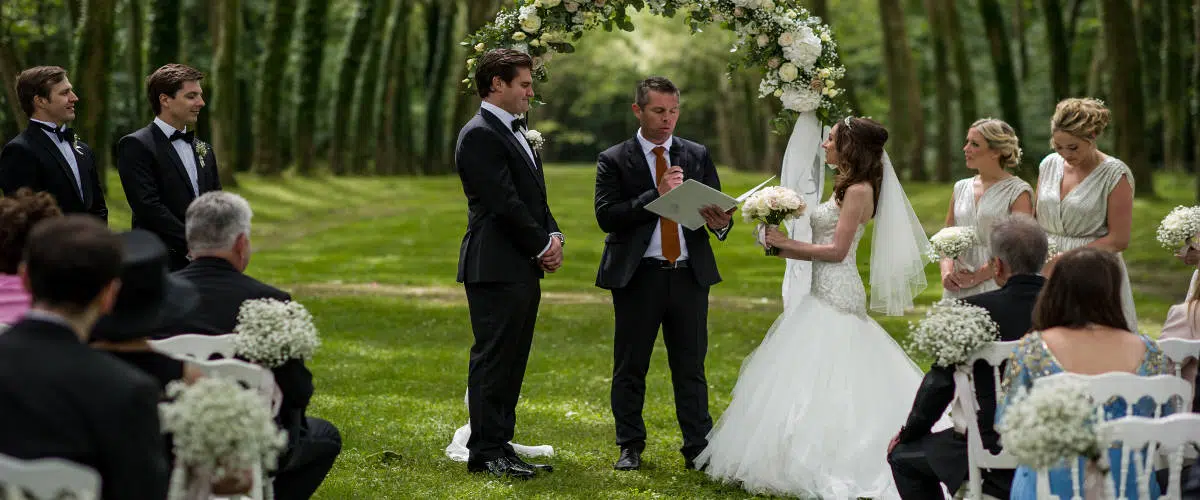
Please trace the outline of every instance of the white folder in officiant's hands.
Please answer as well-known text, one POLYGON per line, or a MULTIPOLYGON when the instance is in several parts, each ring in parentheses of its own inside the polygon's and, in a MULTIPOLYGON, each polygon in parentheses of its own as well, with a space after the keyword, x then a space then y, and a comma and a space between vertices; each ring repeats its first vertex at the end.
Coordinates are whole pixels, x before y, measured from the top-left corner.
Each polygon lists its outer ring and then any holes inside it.
POLYGON ((773 176, 736 198, 731 197, 694 179, 688 179, 679 186, 666 193, 645 206, 647 210, 676 222, 690 230, 698 229, 706 223, 700 211, 704 206, 715 205, 728 212, 736 207, 776 177, 773 176))

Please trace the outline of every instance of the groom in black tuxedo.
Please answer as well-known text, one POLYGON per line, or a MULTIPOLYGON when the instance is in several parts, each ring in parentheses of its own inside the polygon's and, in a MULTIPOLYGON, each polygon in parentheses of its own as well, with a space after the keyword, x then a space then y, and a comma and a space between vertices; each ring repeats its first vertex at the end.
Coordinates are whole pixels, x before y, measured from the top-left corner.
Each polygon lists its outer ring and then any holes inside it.
POLYGON ((195 137, 195 127, 200 111, 205 105, 200 81, 205 77, 199 70, 180 64, 168 64, 156 70, 146 81, 148 99, 156 118, 147 126, 123 137, 117 144, 117 169, 132 212, 132 228, 147 230, 157 235, 168 248, 170 271, 176 271, 188 265, 188 252, 183 221, 189 204, 201 194, 222 189, 214 153, 211 146, 195 137))
POLYGON ((709 413, 704 362, 707 349, 707 320, 709 288, 721 280, 709 242, 709 231, 723 241, 732 226, 732 216, 711 205, 702 210, 707 226, 692 231, 643 208, 690 177, 720 191, 720 182, 713 162, 705 146, 672 135, 679 116, 679 90, 668 78, 652 77, 638 83, 632 108, 641 126, 635 136, 599 154, 595 191, 595 212, 600 228, 607 234, 595 285, 612 291, 615 315, 614 366, 610 401, 616 424, 616 444, 622 449, 615 470, 639 470, 647 434, 642 416, 645 393, 645 380, 658 330, 661 324, 672 376, 676 411, 683 437, 682 451, 686 468, 694 468, 694 459, 707 445, 706 437, 713 424, 709 413))
POLYGON ((533 94, 532 59, 527 54, 511 49, 496 49, 479 57, 474 83, 482 101, 480 110, 459 132, 454 158, 468 204, 468 224, 460 249, 457 281, 464 282, 474 337, 469 366, 468 397, 471 433, 467 446, 469 450, 468 471, 529 479, 539 471, 551 471, 550 466, 524 463, 510 445, 515 429, 515 411, 527 363, 540 300, 540 278, 562 266, 564 238, 549 208, 540 156, 525 137, 526 121, 517 117, 527 111, 533 94))
POLYGON ((75 136, 73 129, 67 128, 66 123, 76 118, 75 106, 79 99, 76 95, 64 69, 56 66, 40 66, 23 70, 17 77, 16 90, 21 107, 30 119, 27 129, 9 142, 0 152, 0 188, 4 195, 11 195, 23 187, 50 193, 64 213, 83 213, 90 214, 106 222, 108 213, 92 150, 75 136))
MULTIPOLYGON (((906 423, 889 446, 888 459, 898 491, 904 500, 920 500, 943 497, 939 483, 944 483, 949 491, 955 492, 962 486, 968 475, 967 440, 960 430, 949 429, 936 433, 929 432, 952 400, 955 392, 954 368, 934 366, 923 378, 906 423)), ((994 225, 990 234, 991 265, 995 271, 995 281, 1003 288, 963 299, 966 303, 986 309, 999 328, 999 341, 1017 341, 1030 330, 1034 306, 1046 279, 1038 274, 1046 260, 1048 244, 1046 232, 1029 216, 1013 216, 994 225)), ((996 405, 992 368, 981 360, 975 364, 973 377, 979 409, 977 416, 983 446, 995 453, 1000 451, 999 436, 994 429, 996 405)), ((1008 498, 1014 470, 983 470, 983 493, 998 498, 1008 498)))

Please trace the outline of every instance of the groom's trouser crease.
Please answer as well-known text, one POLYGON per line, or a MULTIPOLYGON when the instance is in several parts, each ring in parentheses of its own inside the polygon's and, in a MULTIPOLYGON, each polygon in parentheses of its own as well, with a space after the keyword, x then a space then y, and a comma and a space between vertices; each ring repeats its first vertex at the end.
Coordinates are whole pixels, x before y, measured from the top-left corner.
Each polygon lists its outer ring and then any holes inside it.
POLYGON ((520 393, 533 335, 541 293, 539 281, 517 283, 470 283, 465 286, 475 341, 471 349, 468 383, 468 404, 470 417, 471 435, 467 445, 470 452, 469 462, 489 461, 514 454, 509 442, 514 438, 515 410, 520 393))
POLYGON ((704 370, 704 361, 707 350, 707 328, 708 288, 697 283, 691 270, 686 268, 668 270, 642 265, 626 287, 612 290, 615 315, 614 358, 611 403, 616 426, 616 445, 644 450, 647 434, 642 413, 644 406, 646 384, 645 380, 660 325, 662 329, 670 367, 677 416, 683 436, 682 454, 691 459, 707 445, 706 437, 713 424, 708 410, 707 383, 704 370))

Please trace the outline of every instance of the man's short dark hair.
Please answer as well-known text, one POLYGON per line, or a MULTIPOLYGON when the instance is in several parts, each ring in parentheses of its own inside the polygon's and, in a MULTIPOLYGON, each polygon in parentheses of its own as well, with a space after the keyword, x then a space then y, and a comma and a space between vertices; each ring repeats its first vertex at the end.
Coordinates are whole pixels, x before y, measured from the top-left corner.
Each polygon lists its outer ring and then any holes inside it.
POLYGON ((1046 262, 1048 249, 1048 241, 1046 233, 1034 218, 1025 214, 1018 213, 999 220, 991 226, 989 247, 992 256, 1004 262, 1013 274, 1037 274, 1046 262))
POLYGON ((67 76, 66 70, 57 66, 38 66, 21 71, 16 78, 15 89, 20 106, 27 116, 32 117, 35 111, 34 98, 38 96, 48 100, 53 86, 63 81, 67 76))
POLYGON ((654 91, 667 94, 672 94, 678 97, 680 93, 678 87, 665 77, 656 77, 648 77, 638 83, 635 92, 635 102, 640 108, 644 108, 649 102, 649 92, 654 91))
POLYGON ((533 69, 533 59, 527 54, 514 49, 500 48, 488 51, 479 58, 474 79, 477 92, 481 98, 485 98, 491 93, 492 79, 498 75, 504 82, 509 83, 516 77, 519 68, 533 69))
POLYGON ((171 63, 159 68, 146 78, 147 97, 152 110, 156 116, 161 113, 161 104, 158 96, 164 94, 174 98, 185 82, 192 81, 200 82, 205 76, 203 72, 186 65, 171 63))
POLYGON ((120 238, 112 232, 98 219, 89 215, 75 214, 43 220, 36 225, 30 234, 23 257, 30 285, 33 302, 77 312, 84 310, 122 271, 123 248, 120 238))

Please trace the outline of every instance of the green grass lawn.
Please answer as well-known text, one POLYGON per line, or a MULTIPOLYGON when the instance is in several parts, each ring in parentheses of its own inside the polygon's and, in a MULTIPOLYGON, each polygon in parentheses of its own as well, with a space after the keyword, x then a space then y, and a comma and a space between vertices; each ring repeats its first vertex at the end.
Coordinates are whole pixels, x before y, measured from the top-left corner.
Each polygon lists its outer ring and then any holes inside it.
MULTIPOLYGON (((458 248, 465 224, 465 202, 457 178, 304 178, 262 179, 243 175, 237 191, 248 198, 256 212, 252 242, 257 249, 249 273, 293 292, 315 315, 325 343, 311 364, 317 388, 309 414, 331 420, 343 431, 344 451, 316 497, 331 499, 526 497, 535 498, 743 498, 747 494, 683 469, 665 354, 659 340, 648 382, 645 414, 649 438, 642 471, 617 473, 610 468, 616 456, 608 393, 612 366, 612 312, 607 293, 592 286, 604 238, 592 215, 594 171, 589 164, 548 167, 547 178, 552 209, 569 241, 563 268, 543 281, 544 298, 518 414, 517 443, 554 445, 556 472, 525 482, 500 481, 469 474, 442 454, 454 431, 469 418, 463 400, 471 335, 462 287, 454 282, 458 248)), ((752 351, 781 309, 779 284, 783 261, 765 257, 753 243, 749 223, 736 226, 726 242, 714 245, 724 282, 714 287, 710 316, 710 347, 707 360, 712 414, 717 418, 726 406, 743 358, 752 351)), ((1136 201, 1133 243, 1127 254, 1143 329, 1156 336, 1168 307, 1183 297, 1190 272, 1154 241, 1158 220, 1177 204, 1192 204, 1190 180, 1163 175, 1156 180, 1161 199, 1136 201)), ((911 183, 905 187, 929 235, 941 227, 951 186, 911 183)), ((722 179, 727 193, 739 193, 761 182, 767 175, 723 170, 722 179)), ((109 179, 113 227, 128 228, 128 210, 115 175, 109 179)), ((927 267, 930 286, 918 299, 923 305, 941 297, 936 265, 927 267)), ((902 344, 910 317, 878 319, 902 344)), ((869 274, 869 230, 858 253, 860 271, 869 274)))

